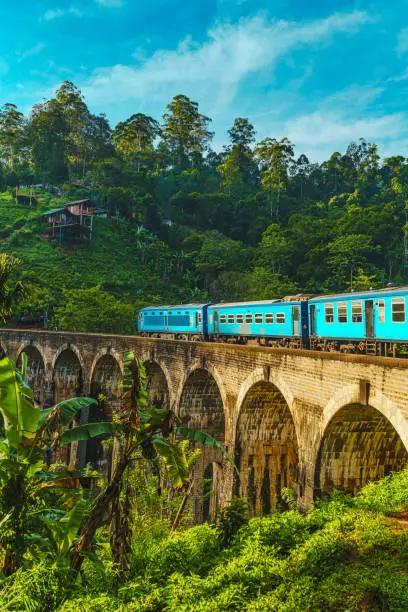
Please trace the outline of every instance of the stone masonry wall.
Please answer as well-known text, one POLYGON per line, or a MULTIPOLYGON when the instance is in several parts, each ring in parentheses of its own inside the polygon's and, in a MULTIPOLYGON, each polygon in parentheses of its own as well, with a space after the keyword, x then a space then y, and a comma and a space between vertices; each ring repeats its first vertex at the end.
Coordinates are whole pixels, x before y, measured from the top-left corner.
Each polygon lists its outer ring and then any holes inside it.
MULTIPOLYGON (((124 336, 2 329, 0 333, 0 347, 15 360, 25 348, 37 349, 44 362, 43 394, 50 403, 63 392, 64 396, 91 392, 93 376, 99 360, 108 355, 123 369, 123 355, 132 349, 147 365, 151 394, 180 413, 189 414, 194 426, 201 426, 224 442, 231 456, 235 456, 241 470, 239 479, 220 456, 205 452, 200 470, 204 471, 210 463, 217 474, 217 498, 222 505, 238 492, 248 498, 254 512, 266 511, 278 503, 281 487, 288 486, 298 491, 300 505, 311 506, 316 491, 325 493, 331 485, 355 491, 369 479, 375 479, 392 469, 400 469, 407 460, 408 438, 408 360, 285 349, 212 343, 195 343, 124 336)), ((36 373, 42 371, 37 358, 36 373)))

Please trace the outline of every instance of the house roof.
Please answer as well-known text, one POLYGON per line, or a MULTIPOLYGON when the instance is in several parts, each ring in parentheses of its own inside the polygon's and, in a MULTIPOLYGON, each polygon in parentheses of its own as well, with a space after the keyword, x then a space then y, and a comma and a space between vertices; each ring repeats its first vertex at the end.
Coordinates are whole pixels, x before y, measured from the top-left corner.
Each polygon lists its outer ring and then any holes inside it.
POLYGON ((93 201, 89 198, 85 198, 87 199, 76 200, 78 201, 72 201, 65 204, 65 207, 87 203, 91 203, 93 201))
POLYGON ((52 209, 45 212, 40 215, 41 216, 47 216, 60 212, 67 212, 65 208, 66 207, 61 207, 63 208, 52 209))

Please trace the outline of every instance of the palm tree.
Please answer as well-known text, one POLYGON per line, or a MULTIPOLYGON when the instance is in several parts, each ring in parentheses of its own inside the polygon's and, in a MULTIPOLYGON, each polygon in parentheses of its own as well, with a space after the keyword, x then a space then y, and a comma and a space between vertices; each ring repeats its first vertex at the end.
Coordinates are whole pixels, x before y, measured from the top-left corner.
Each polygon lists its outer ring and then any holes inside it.
POLYGON ((28 296, 29 294, 29 288, 20 281, 14 283, 11 281, 11 277, 15 269, 21 264, 21 260, 13 256, 4 253, 0 255, 0 322, 5 323, 12 313, 13 307, 19 300, 28 296))

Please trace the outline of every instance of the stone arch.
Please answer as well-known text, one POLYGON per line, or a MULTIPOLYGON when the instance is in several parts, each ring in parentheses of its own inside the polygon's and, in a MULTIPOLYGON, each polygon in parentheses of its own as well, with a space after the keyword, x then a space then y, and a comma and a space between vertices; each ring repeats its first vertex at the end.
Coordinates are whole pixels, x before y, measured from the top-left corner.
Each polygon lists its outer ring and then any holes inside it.
POLYGON ((185 373, 183 378, 179 386, 176 399, 176 408, 180 413, 181 400, 188 380, 193 373, 199 370, 205 370, 214 380, 218 389, 218 391, 221 397, 221 401, 224 408, 227 406, 227 396, 222 378, 215 367, 211 364, 206 363, 204 360, 195 359, 185 373))
MULTIPOLYGON (((120 385, 122 378, 122 370, 121 365, 117 358, 109 351, 105 351, 98 354, 91 369, 90 388, 90 394, 92 398, 99 399, 98 403, 91 406, 88 411, 87 418, 88 422, 108 421, 112 419, 113 412, 119 408, 121 392, 120 385), (100 399, 100 396, 104 396, 104 400, 100 399)), ((98 437, 87 441, 85 453, 85 464, 91 463, 95 468, 108 472, 110 459, 110 452, 108 448, 102 444, 102 440, 98 437)))
POLYGON ((167 377, 163 369, 159 364, 159 363, 153 360, 149 360, 144 362, 145 369, 147 378, 146 389, 148 393, 150 404, 169 409, 170 407, 170 391, 167 377))
POLYGON ((123 360, 120 354, 114 348, 110 347, 108 348, 102 349, 97 352, 94 358, 90 371, 89 380, 89 384, 92 385, 92 380, 94 376, 94 372, 97 365, 101 358, 107 356, 112 356, 118 365, 122 376, 123 376, 124 367, 123 366, 123 360))
POLYGON ((59 349, 54 358, 52 366, 54 403, 76 396, 82 395, 83 391, 84 377, 84 364, 79 351, 75 346, 66 344, 59 349))
POLYGON ((33 391, 35 401, 41 405, 45 405, 46 386, 45 375, 45 359, 40 347, 34 343, 20 347, 18 352, 16 361, 17 367, 21 367, 21 356, 23 352, 27 355, 27 368, 26 379, 27 383, 33 391))
POLYGON ((116 357, 110 353, 106 353, 100 355, 94 363, 91 371, 90 386, 90 395, 96 399, 101 395, 106 396, 106 408, 100 419, 95 420, 102 420, 102 417, 108 420, 112 419, 112 409, 119 401, 121 393, 120 386, 123 374, 121 366, 116 357))
MULTIPOLYGON (((179 398, 178 407, 179 416, 185 421, 187 426, 202 430, 211 435, 221 444, 225 444, 225 422, 224 405, 221 391, 213 374, 207 369, 196 367, 187 373, 179 398)), ((196 520, 203 521, 205 511, 209 520, 215 517, 216 505, 223 502, 223 455, 218 449, 208 446, 203 446, 200 458, 194 469, 193 475, 196 485, 193 494, 193 509, 196 520), (204 483, 205 472, 211 464, 211 481, 209 485, 213 497, 208 508, 206 508, 206 487, 204 483)))
MULTIPOLYGON (((174 400, 174 396, 172 384, 172 378, 169 370, 166 364, 160 359, 155 356, 154 351, 142 351, 137 357, 147 370, 151 364, 155 364, 161 371, 165 377, 166 385, 168 392, 169 397, 168 402, 169 402, 168 407, 173 406, 174 400)), ((157 371, 155 367, 153 366, 152 370, 157 371)), ((147 371, 147 375, 149 379, 149 374, 147 371)))
POLYGON ((378 480, 393 471, 400 471, 408 462, 408 424, 402 413, 393 402, 378 390, 373 389, 364 398, 360 385, 351 385, 336 393, 325 408, 322 435, 315 463, 315 496, 325 496, 333 489, 339 489, 355 494, 370 481, 378 480))
POLYGON ((292 412, 294 404, 294 398, 284 382, 273 377, 270 370, 266 368, 253 373, 244 384, 239 394, 235 452, 236 463, 240 474, 235 487, 236 493, 248 501, 250 514, 268 513, 280 503, 281 490, 286 486, 298 492, 299 472, 299 452, 298 437, 292 412))

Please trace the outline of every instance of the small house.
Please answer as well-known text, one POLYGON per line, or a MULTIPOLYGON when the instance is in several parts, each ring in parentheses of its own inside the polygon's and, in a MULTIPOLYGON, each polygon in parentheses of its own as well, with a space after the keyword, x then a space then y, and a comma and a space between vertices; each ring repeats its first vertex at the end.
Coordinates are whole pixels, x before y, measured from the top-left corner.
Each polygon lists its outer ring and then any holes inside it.
POLYGON ((90 199, 69 202, 63 207, 47 211, 41 215, 41 218, 47 226, 47 237, 53 238, 57 238, 59 242, 84 243, 91 241, 92 235, 93 216, 95 205, 90 199))

